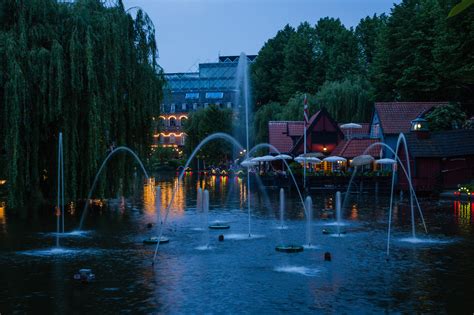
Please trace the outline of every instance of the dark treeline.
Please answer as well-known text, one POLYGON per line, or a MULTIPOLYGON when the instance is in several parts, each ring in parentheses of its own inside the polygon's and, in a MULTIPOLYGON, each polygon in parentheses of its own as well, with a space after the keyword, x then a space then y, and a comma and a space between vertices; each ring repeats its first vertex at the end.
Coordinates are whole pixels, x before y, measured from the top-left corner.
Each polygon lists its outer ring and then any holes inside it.
MULTIPOLYGON (((134 18, 125 11, 120 0, 113 6, 107 6, 98 0, 82 0, 66 3, 49 0, 0 0, 0 117, 1 121, 0 136, 1 175, 7 179, 9 208, 24 208, 28 201, 47 199, 52 199, 55 193, 57 170, 57 144, 59 132, 63 132, 66 190, 66 199, 71 200, 85 197, 101 162, 112 145, 128 145, 142 156, 149 152, 151 137, 151 118, 161 99, 162 71, 156 62, 157 52, 154 27, 148 17, 139 9, 134 18)), ((104 194, 105 187, 116 193, 128 189, 127 184, 131 181, 120 179, 132 176, 132 162, 122 155, 112 161, 98 188, 98 195, 104 194)))
POLYGON ((256 108, 255 123, 257 142, 266 140, 268 120, 302 120, 303 93, 308 93, 311 114, 323 105, 337 121, 346 122, 352 121, 357 122, 369 121, 373 108, 373 101, 448 101, 459 102, 466 111, 474 106, 474 11, 473 6, 451 18, 447 18, 449 12, 459 0, 405 0, 394 6, 389 15, 375 15, 363 18, 355 28, 346 28, 339 19, 322 18, 313 26, 306 22, 299 25, 296 29, 287 25, 264 44, 252 69, 252 78, 256 108))

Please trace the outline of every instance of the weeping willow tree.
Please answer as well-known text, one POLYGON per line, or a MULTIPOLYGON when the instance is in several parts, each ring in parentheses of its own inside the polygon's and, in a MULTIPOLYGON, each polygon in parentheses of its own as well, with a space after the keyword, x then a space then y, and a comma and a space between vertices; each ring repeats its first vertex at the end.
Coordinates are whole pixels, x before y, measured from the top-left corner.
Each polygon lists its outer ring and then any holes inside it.
MULTIPOLYGON (((27 201, 53 197, 56 183, 56 151, 59 132, 63 133, 64 140, 66 195, 69 200, 84 198, 101 163, 111 145, 127 145, 143 156, 148 156, 152 131, 151 116, 156 115, 162 95, 163 72, 157 63, 157 49, 153 24, 146 14, 140 10, 135 11, 133 16, 125 11, 121 1, 113 5, 97 0, 81 0, 65 3, 52 0, 0 0, 0 117, 2 126, 0 133, 0 156, 3 175, 7 177, 9 207, 22 209, 27 205, 27 201)), ((98 188, 98 194, 103 195, 107 190, 128 189, 126 185, 128 181, 119 179, 131 177, 134 171, 126 157, 120 156, 112 161, 98 188)))

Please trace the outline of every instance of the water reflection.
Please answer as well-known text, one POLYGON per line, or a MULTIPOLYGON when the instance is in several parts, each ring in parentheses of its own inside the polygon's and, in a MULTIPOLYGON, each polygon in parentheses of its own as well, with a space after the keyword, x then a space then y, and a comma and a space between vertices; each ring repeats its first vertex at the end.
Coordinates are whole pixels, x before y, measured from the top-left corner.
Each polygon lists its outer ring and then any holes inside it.
POLYGON ((2 233, 6 234, 6 219, 5 210, 6 206, 5 202, 0 201, 0 226, 2 233))
POLYGON ((474 211, 474 201, 472 202, 468 201, 464 202, 465 201, 456 200, 453 207, 454 209, 454 213, 456 222, 459 227, 460 231, 464 234, 469 234, 471 230, 471 226, 473 219, 472 211, 474 211))

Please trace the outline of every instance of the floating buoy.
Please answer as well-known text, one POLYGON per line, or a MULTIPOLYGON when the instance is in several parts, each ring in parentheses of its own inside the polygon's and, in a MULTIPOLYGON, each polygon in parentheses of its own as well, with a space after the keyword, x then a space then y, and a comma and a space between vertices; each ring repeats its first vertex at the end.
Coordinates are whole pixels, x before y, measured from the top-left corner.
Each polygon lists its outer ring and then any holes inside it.
POLYGON ((225 229, 229 229, 230 227, 229 225, 221 224, 213 224, 215 225, 211 225, 210 224, 209 229, 220 230, 225 229))
POLYGON ((329 252, 325 252, 324 255, 324 260, 327 261, 331 261, 331 254, 329 252))
MULTIPOLYGON (((158 242, 158 237, 151 237, 149 238, 144 240, 143 243, 146 244, 157 244, 158 242)), ((169 239, 165 237, 162 236, 160 239, 160 244, 169 243, 169 239)))
POLYGON ((301 252, 304 250, 303 246, 295 245, 279 245, 275 247, 275 250, 279 252, 292 253, 296 253, 301 252))

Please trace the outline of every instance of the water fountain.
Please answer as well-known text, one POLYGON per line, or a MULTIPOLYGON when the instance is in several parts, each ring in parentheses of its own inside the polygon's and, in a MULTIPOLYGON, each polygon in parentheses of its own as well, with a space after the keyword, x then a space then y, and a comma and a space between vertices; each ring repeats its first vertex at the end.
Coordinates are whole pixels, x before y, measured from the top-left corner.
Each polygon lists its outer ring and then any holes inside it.
MULTIPOLYGON (((433 242, 430 240, 424 240, 416 237, 414 211, 414 202, 415 200, 426 234, 427 230, 422 211, 414 189, 411 180, 410 161, 408 152, 408 148, 404 134, 402 132, 399 136, 396 147, 396 152, 391 147, 384 143, 380 142, 373 143, 364 150, 363 155, 366 155, 369 150, 376 146, 382 146, 393 154, 395 160, 387 159, 390 163, 395 165, 398 162, 407 180, 409 186, 411 215, 412 237, 401 239, 403 241, 414 243, 433 242), (399 158, 398 151, 401 143, 403 143, 405 151, 407 164, 407 169, 399 158)), ((387 257, 389 254, 390 244, 392 209, 395 179, 395 168, 392 173, 392 179, 389 212, 388 232, 387 241, 387 257)), ((357 167, 356 167, 350 181, 344 201, 344 207, 346 202, 349 195, 352 181, 357 171, 357 167)))
POLYGON ((204 218, 204 223, 205 225, 203 226, 204 238, 205 241, 204 244, 206 248, 209 248, 209 229, 207 228, 209 225, 209 192, 206 188, 203 193, 203 203, 202 203, 204 218))
POLYGON ((56 225, 57 229, 56 236, 56 247, 60 247, 59 239, 60 233, 64 233, 64 172, 63 149, 63 141, 62 134, 60 131, 58 142, 58 161, 57 184, 57 204, 55 209, 55 213, 57 220, 56 225), (62 222, 62 228, 60 228, 60 218, 62 222))
POLYGON ((313 246, 312 243, 312 227, 313 207, 312 199, 308 195, 305 201, 306 215, 306 243, 307 243, 305 247, 310 248, 313 246))
POLYGON ((282 188, 280 188, 280 227, 278 228, 282 229, 286 229, 286 226, 284 225, 284 221, 285 203, 285 196, 284 189, 282 188))
MULTIPOLYGON (((239 105, 243 103, 245 110, 245 129, 246 137, 245 135, 246 143, 246 157, 248 160, 249 154, 249 121, 250 91, 248 73, 248 61, 247 57, 245 53, 241 53, 238 63, 237 68, 236 85, 237 91, 241 91, 242 95, 238 94, 240 96, 240 100, 237 102, 239 105)), ((249 168, 247 168, 247 193, 248 227, 248 234, 249 238, 251 237, 250 210, 250 177, 249 168)))
POLYGON ((92 194, 94 190, 100 175, 108 162, 112 156, 119 152, 124 152, 128 153, 136 160, 140 167, 147 181, 149 181, 149 177, 147 172, 142 162, 134 151, 129 148, 124 146, 121 146, 116 148, 107 155, 100 167, 95 177, 92 185, 87 197, 84 208, 82 214, 78 230, 82 230, 85 219, 87 215, 88 205, 89 205, 89 201, 92 197, 92 194))
POLYGON ((202 204, 203 202, 202 198, 202 194, 203 192, 201 187, 198 187, 197 191, 196 210, 200 217, 200 228, 197 228, 197 230, 205 230, 206 228, 205 221, 204 217, 202 204))
POLYGON ((341 195, 340 191, 337 191, 336 194, 336 212, 337 230, 337 235, 340 236, 341 234, 340 228, 342 223, 341 220, 341 195))

